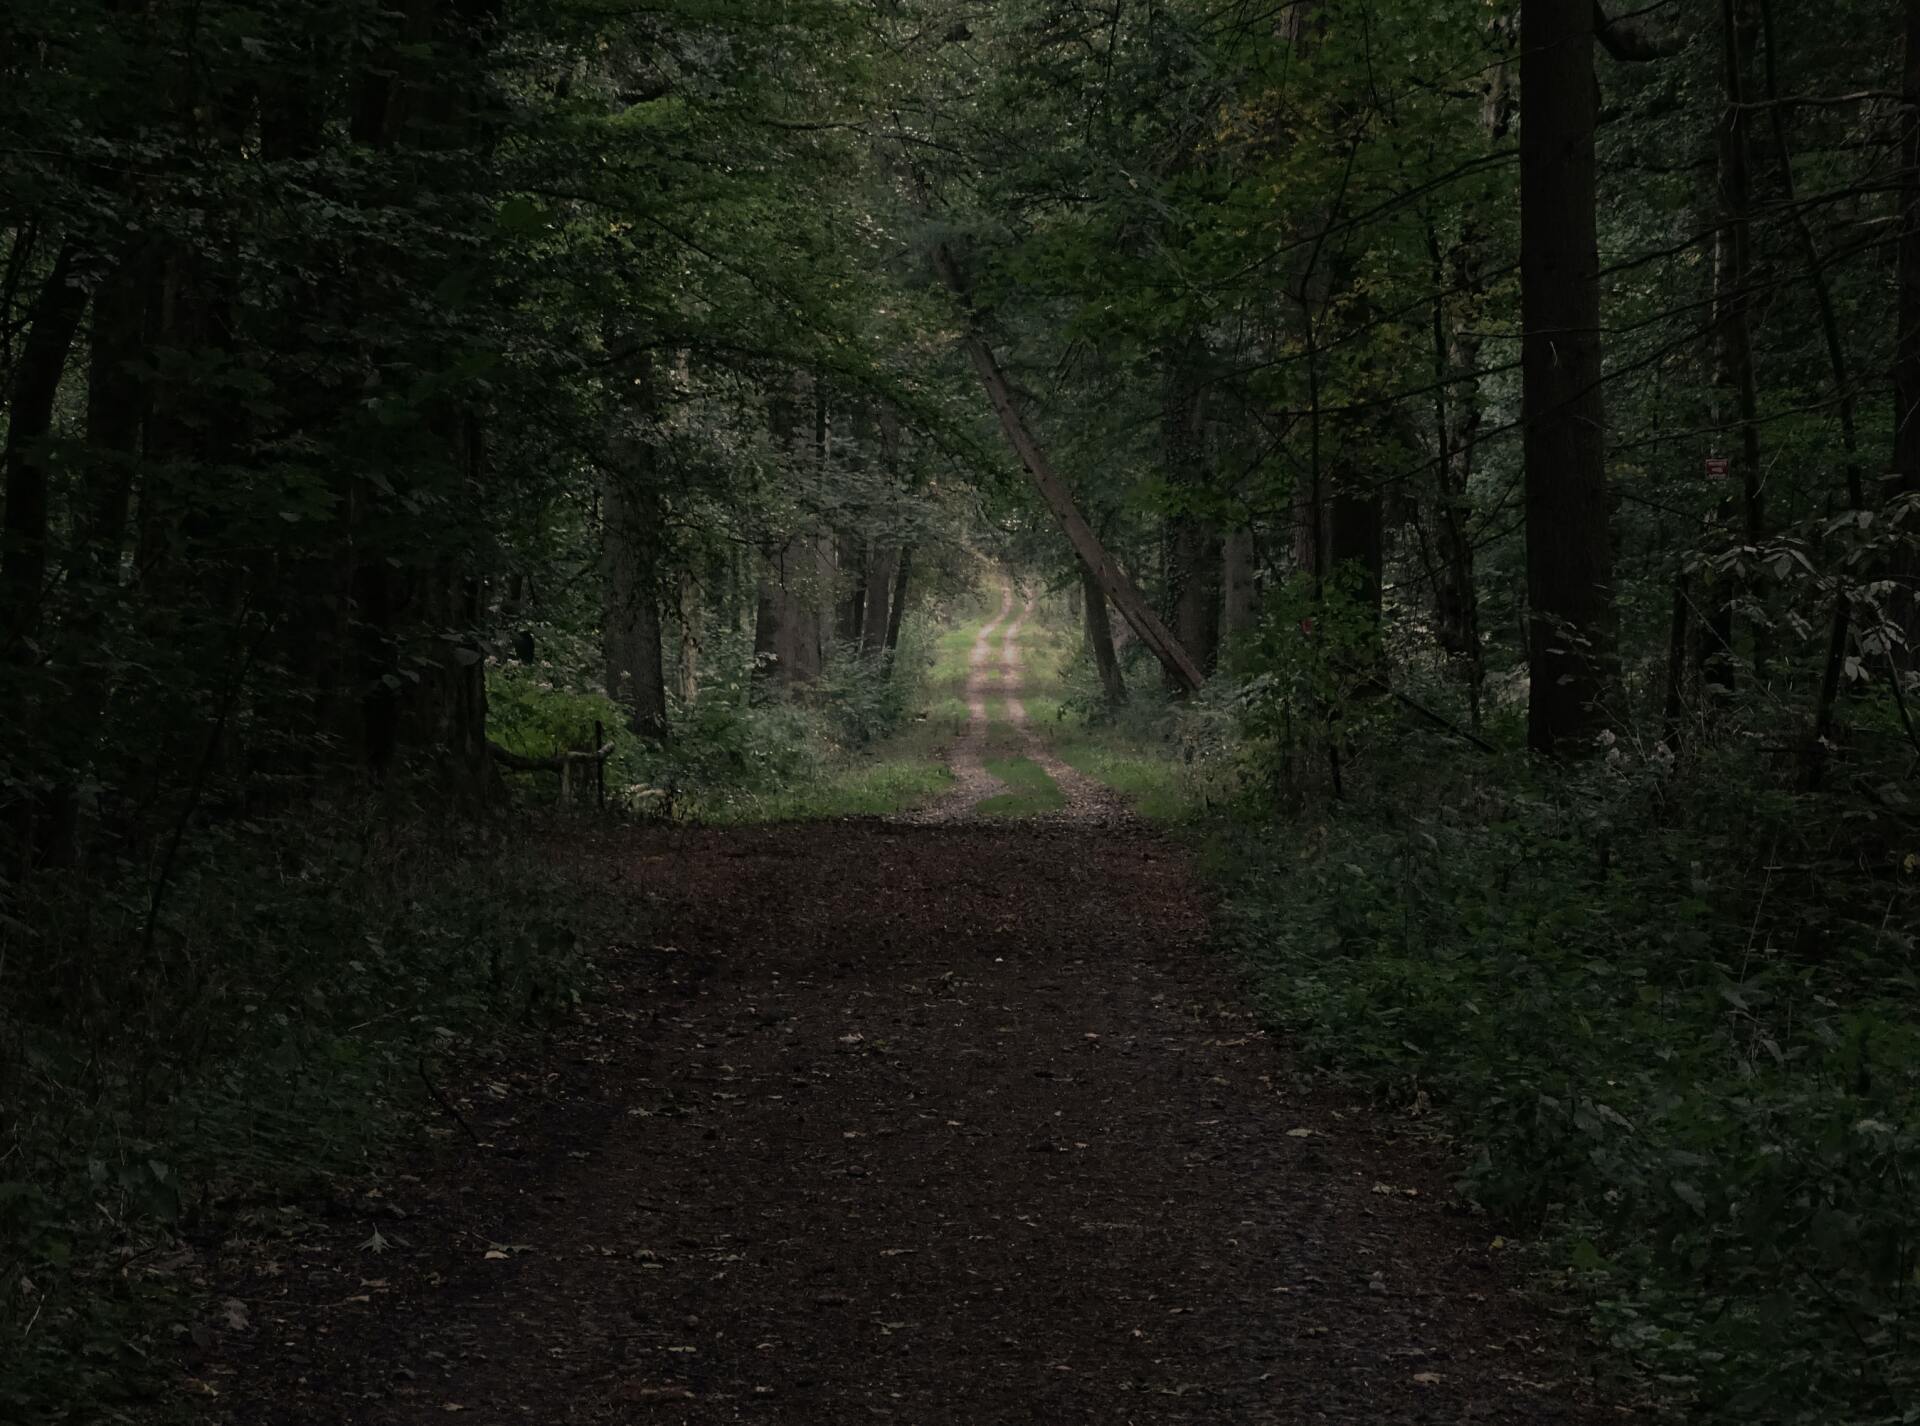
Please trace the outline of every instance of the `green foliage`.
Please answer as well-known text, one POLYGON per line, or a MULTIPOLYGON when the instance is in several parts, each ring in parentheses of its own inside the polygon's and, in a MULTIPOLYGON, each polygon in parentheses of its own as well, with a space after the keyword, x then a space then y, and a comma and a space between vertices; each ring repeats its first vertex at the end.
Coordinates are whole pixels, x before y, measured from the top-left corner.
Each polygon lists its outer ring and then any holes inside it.
POLYGON ((1462 1187, 1502 1223, 1551 1234, 1562 1265, 1593 1293, 1599 1319, 1616 1344, 1731 1420, 1892 1422, 1920 1387, 1920 1217, 1911 1188, 1920 1163, 1920 1020, 1910 959, 1920 896, 1910 825, 1866 860, 1817 798, 1743 790, 1774 781, 1738 741, 1707 749, 1680 779, 1664 751, 1619 745, 1574 781, 1462 755, 1416 734, 1347 801, 1321 808, 1307 825, 1253 834, 1242 849, 1231 934, 1257 970, 1269 1016, 1313 1057, 1367 1079, 1402 1104, 1434 1105, 1457 1130, 1471 1159, 1462 1187))
POLYGON ((1250 780, 1292 796, 1320 758, 1336 758, 1373 740, 1387 723, 1379 616, 1364 590, 1365 575, 1351 565, 1342 567, 1319 589, 1311 575, 1298 574, 1270 592, 1258 630, 1234 650, 1239 680, 1233 702, 1250 780))
POLYGON ((472 1053, 478 1035, 497 1045, 567 1014, 592 984, 581 946, 616 917, 603 890, 574 899, 523 826, 496 837, 474 828, 445 828, 369 803, 307 809, 300 817, 235 823, 203 839, 180 869, 161 925, 147 938, 148 889, 131 876, 82 885, 41 878, 24 889, 38 934, 10 936, 4 948, 11 989, 0 1013, 0 1326, 11 1346, 0 1358, 0 1414, 11 1420, 100 1420, 155 1391, 177 1355, 167 1331, 200 1312, 201 1264, 192 1245, 227 1232, 267 1239, 297 1227, 303 1205, 327 1196, 333 1176, 356 1173, 405 1119, 433 1111, 419 1081, 423 1064, 472 1053))
MULTIPOLYGON (((905 620, 898 649, 891 655, 864 655, 856 649, 837 647, 820 679, 799 697, 768 696, 754 685, 750 652, 740 641, 711 641, 709 675, 692 701, 672 706, 672 735, 664 741, 639 738, 626 727, 626 711, 592 686, 584 669, 569 671, 557 664, 496 664, 489 672, 489 723, 493 738, 514 752, 534 759, 591 747, 596 719, 614 747, 607 771, 608 797, 615 806, 643 815, 722 824, 902 811, 933 796, 951 780, 928 749, 900 736, 925 703, 935 635, 927 619, 905 620)), ((556 774, 516 774, 521 785, 538 798, 558 791, 556 774)))

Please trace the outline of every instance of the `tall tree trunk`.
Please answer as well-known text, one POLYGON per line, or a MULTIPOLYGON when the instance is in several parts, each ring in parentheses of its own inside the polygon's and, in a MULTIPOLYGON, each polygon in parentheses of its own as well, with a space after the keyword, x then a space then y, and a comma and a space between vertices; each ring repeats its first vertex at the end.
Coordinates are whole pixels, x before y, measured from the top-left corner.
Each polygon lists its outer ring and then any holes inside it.
POLYGON ((1579 751, 1605 726, 1603 702, 1615 662, 1613 575, 1606 474, 1597 220, 1595 39, 1592 0, 1523 0, 1521 125, 1524 460, 1529 612, 1529 745, 1540 752, 1579 751))
POLYGON ((1112 626, 1108 614, 1106 595, 1090 570, 1084 564, 1080 567, 1083 595, 1085 633, 1090 650, 1095 660, 1106 702, 1111 707, 1121 706, 1128 701, 1128 692, 1115 648, 1112 626))
POLYGON ((893 591, 900 551, 894 546, 880 546, 872 551, 865 582, 866 601, 862 617, 861 649, 866 654, 871 656, 884 651, 889 627, 889 599, 893 591))
MULTIPOLYGON (((1741 514, 1745 542, 1756 545, 1765 533, 1757 380, 1751 331, 1753 248, 1751 216, 1752 192, 1749 131, 1752 113, 1747 101, 1747 59, 1740 0, 1721 0, 1722 60, 1726 110, 1716 132, 1725 235, 1718 307, 1721 379, 1733 392, 1738 416, 1739 456, 1736 463, 1741 485, 1741 514)), ((1761 681, 1767 676, 1764 630, 1754 629, 1754 675, 1761 681)))
MULTIPOLYGON (((1421 522, 1432 538, 1426 566, 1433 591, 1438 640, 1467 686, 1472 727, 1479 731, 1485 670, 1471 529, 1470 485, 1483 418, 1478 379, 1481 346, 1472 309, 1458 319, 1449 315, 1444 295, 1435 296, 1433 319, 1435 387, 1434 418, 1438 447, 1431 490, 1421 522)), ((1438 233, 1430 227, 1428 236, 1438 295, 1451 284, 1469 305, 1481 290, 1479 240, 1470 219, 1450 257, 1442 252, 1438 233)))
POLYGON ((895 573, 894 586, 890 602, 885 641, 886 652, 891 655, 897 651, 908 597, 914 554, 913 546, 909 545, 902 548, 895 573))
POLYGON ((602 477, 603 637, 608 695, 626 709, 630 730, 645 738, 660 739, 668 735, 668 720, 658 579, 661 516, 653 425, 657 415, 656 373, 648 356, 636 374, 637 416, 646 428, 636 437, 618 442, 612 466, 602 477))
POLYGON ((777 571, 772 561, 763 559, 755 589, 753 637, 754 664, 753 675, 756 682, 777 684, 784 681, 784 673, 779 664, 779 654, 784 638, 783 623, 784 605, 780 597, 777 571))
MULTIPOLYGON (((1858 513, 1866 508, 1865 478, 1860 457, 1857 398, 1830 283, 1825 272, 1818 243, 1799 200, 1786 108, 1780 101, 1779 48, 1772 0, 1759 0, 1765 56, 1766 89, 1782 190, 1816 304, 1833 380, 1845 465, 1845 483, 1848 508, 1858 513)), ((1839 691, 1852 632, 1852 596, 1842 575, 1836 590, 1821 681, 1806 759, 1808 788, 1817 791, 1824 776, 1827 749, 1834 727, 1839 691)))
POLYGON ((837 540, 837 562, 845 583, 836 610, 835 638, 844 645, 856 646, 861 645, 869 599, 871 572, 869 565, 869 550, 865 541, 854 535, 843 533, 837 540))
POLYGON ((46 797, 43 824, 37 831, 39 861, 48 866, 74 866, 81 858, 82 783, 96 762, 110 687, 111 656, 101 641, 108 609, 117 597, 141 430, 144 387, 137 365, 143 358, 146 297, 137 261, 126 261, 109 273, 95 290, 89 349, 86 424, 87 464, 67 569, 71 606, 58 636, 58 661, 65 688, 57 725, 44 730, 48 743, 57 745, 62 776, 46 797))
POLYGON ((50 565, 51 470, 45 445, 52 432, 55 400, 88 298, 79 281, 77 244, 63 244, 34 302, 29 328, 10 394, 4 458, 6 503, 3 542, 0 546, 0 588, 5 592, 4 651, 12 651, 33 635, 38 624, 50 565))
MULTIPOLYGON (((1203 341, 1191 336, 1169 352, 1163 380, 1162 440, 1166 474, 1177 506, 1168 519, 1165 533, 1167 608, 1175 636, 1207 674, 1218 664, 1221 564, 1220 538, 1212 524, 1187 508, 1204 492, 1207 482, 1204 374, 1198 369, 1206 354, 1203 341)), ((1180 691, 1178 678, 1168 674, 1170 691, 1180 691)))
MULTIPOLYGON (((1895 431, 1893 460, 1895 494, 1920 497, 1920 0, 1905 0, 1905 55, 1901 128, 1903 166, 1900 190, 1901 229, 1898 256, 1898 337, 1895 371, 1895 431)), ((1895 574, 1906 586, 1899 615, 1907 625, 1910 643, 1920 636, 1920 559, 1910 552, 1900 558, 1895 574)))
POLYGON ((683 706, 691 706, 698 696, 700 672, 702 609, 701 592, 691 570, 682 569, 679 579, 677 613, 680 634, 679 693, 683 706))
POLYGON ((77 582, 97 589, 118 583, 126 539, 145 408, 145 383, 138 371, 145 354, 145 324, 147 311, 146 266, 137 252, 108 273, 95 292, 90 341, 86 418, 89 464, 81 526, 76 534, 71 567, 77 582))

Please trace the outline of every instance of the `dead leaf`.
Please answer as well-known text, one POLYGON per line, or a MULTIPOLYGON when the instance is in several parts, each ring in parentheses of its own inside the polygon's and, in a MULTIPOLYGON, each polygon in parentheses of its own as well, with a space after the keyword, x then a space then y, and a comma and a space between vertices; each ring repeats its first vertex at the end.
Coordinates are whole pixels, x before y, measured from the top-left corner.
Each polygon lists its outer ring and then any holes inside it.
POLYGON ((1412 1380, 1417 1384, 1424 1386, 1431 1386, 1439 1384, 1442 1379, 1440 1374, 1432 1372, 1421 1372, 1413 1375, 1412 1380))
POLYGON ((1301 1139, 1312 1137, 1316 1131, 1310 1128, 1301 1127, 1287 1131, 1287 1137, 1301 1139))
POLYGON ((225 1323, 230 1330, 245 1331, 250 1325, 250 1312, 245 1302, 236 1298, 228 1298, 222 1304, 222 1310, 225 1323))
POLYGON ((388 1240, 375 1228, 368 1238, 358 1246, 360 1250, 379 1254, 386 1252, 388 1245, 388 1240))

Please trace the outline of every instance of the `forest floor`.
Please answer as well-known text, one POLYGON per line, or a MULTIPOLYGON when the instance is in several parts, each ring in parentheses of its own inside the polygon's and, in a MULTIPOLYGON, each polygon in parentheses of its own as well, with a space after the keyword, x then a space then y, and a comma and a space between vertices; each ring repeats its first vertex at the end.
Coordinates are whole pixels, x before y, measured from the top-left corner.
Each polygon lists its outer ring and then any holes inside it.
POLYGON ((1592 1383, 1593 1357, 1560 1309, 1528 1293, 1495 1229, 1454 1202, 1446 1156, 1414 1119, 1374 1113, 1296 1071, 1247 1010, 1238 974, 1208 943, 1208 905, 1182 851, 1022 730, 1020 614, 1012 598, 976 641, 969 726, 953 751, 957 789, 921 819, 608 830, 565 854, 593 859, 637 919, 603 958, 609 989, 541 1054, 482 1067, 441 1091, 459 1118, 400 1171, 364 1185, 327 1234, 231 1264, 222 1293, 240 1312, 195 1368, 191 1386, 232 1423, 807 1423, 1230 1423, 1599 1422, 1625 1418, 1592 1383), (1021 759, 1038 765, 1059 799, 1034 817, 996 818, 991 803, 1022 793, 1021 759), (985 706, 994 680, 1012 706, 999 730, 985 706))

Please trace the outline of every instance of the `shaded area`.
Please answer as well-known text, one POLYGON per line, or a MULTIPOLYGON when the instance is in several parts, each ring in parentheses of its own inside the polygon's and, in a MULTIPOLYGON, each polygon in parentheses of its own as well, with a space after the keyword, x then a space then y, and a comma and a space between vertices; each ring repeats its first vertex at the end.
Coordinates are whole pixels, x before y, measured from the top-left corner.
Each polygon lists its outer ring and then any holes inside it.
POLYGON ((609 952, 616 991, 539 1063, 495 1067, 451 1099, 485 1147, 448 1137, 441 1161, 373 1187, 331 1237, 229 1284, 253 1320, 200 1375, 235 1423, 600 1422, 1351 1422, 1616 1420, 1588 1402, 1572 1340, 1506 1281, 1488 1227, 1446 1208, 1445 1174, 1404 1124, 1379 1121, 1295 1083, 1282 1056, 1239 1006, 1236 982, 1204 945, 1206 917, 1181 856, 1144 832, 1042 822, 933 828, 856 824, 610 834, 595 850, 610 885, 640 888, 647 922, 609 952))

